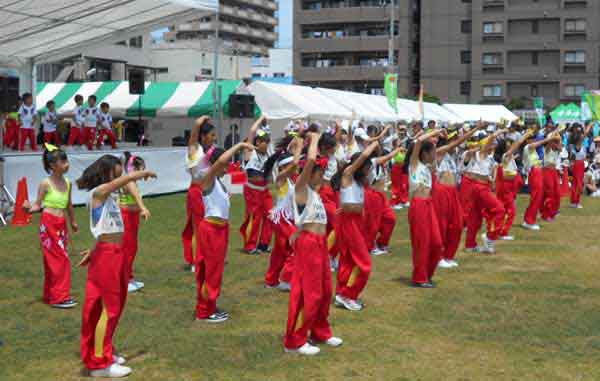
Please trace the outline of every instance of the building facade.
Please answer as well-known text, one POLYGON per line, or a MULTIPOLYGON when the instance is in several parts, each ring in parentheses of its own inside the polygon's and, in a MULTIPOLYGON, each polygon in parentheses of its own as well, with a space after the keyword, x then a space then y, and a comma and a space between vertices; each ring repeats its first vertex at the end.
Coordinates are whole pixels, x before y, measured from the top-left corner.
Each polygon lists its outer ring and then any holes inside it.
POLYGON ((261 80, 272 81, 280 83, 293 83, 293 53, 292 49, 269 49, 269 57, 256 57, 252 59, 252 79, 257 80, 261 80))
MULTIPOLYGON (((415 95, 420 82, 427 92, 438 97, 444 102, 467 103, 507 103, 517 100, 529 108, 534 97, 543 97, 548 107, 562 102, 579 100, 582 91, 600 88, 600 28, 595 21, 600 15, 600 0, 397 0, 398 35, 394 41, 399 67, 399 95, 415 95)), ((381 1, 345 0, 295 0, 295 80, 300 83, 368 92, 371 83, 376 87, 382 86, 383 73, 387 70, 384 51, 390 34, 383 24, 389 21, 389 12, 380 6, 381 1)))
POLYGON ((267 56, 269 49, 274 47, 277 40, 276 30, 278 23, 276 12, 278 8, 276 0, 220 0, 220 12, 218 20, 213 13, 200 14, 198 20, 173 26, 164 36, 165 41, 170 42, 185 40, 194 40, 199 42, 204 49, 211 49, 214 45, 215 31, 218 27, 221 43, 224 50, 230 51, 235 55, 258 56, 267 56))

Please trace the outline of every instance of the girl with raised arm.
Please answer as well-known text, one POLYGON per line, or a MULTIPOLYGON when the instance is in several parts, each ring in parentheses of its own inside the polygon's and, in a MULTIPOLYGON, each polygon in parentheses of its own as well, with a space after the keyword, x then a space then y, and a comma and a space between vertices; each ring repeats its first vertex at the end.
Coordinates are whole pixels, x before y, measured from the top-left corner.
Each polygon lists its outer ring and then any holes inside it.
POLYGON ((420 135, 408 149, 406 165, 409 176, 409 183, 411 200, 408 215, 412 252, 413 269, 412 278, 412 287, 423 288, 431 288, 435 287, 432 279, 441 256, 443 245, 439 229, 439 225, 431 196, 433 184, 431 167, 435 165, 435 146, 430 140, 441 134, 441 130, 437 130, 420 135))
POLYGON ((543 199, 540 211, 543 220, 550 223, 559 213, 561 199, 560 178, 558 168, 560 165, 560 153, 562 149, 561 135, 557 132, 554 136, 554 139, 545 145, 544 150, 544 157, 542 173, 543 177, 543 199))
POLYGON ((572 164, 573 183, 571 187, 571 195, 570 199, 572 208, 582 209, 581 200, 581 196, 583 192, 583 182, 585 171, 585 160, 587 156, 587 149, 585 142, 586 137, 593 127, 593 123, 590 123, 583 131, 579 123, 574 126, 575 131, 571 139, 571 143, 569 147, 569 153, 573 166, 572 164))
POLYGON ((335 300, 336 305, 351 311, 359 311, 363 309, 363 304, 358 301, 358 297, 366 285, 371 271, 371 260, 364 235, 364 222, 363 218, 364 206, 364 189, 371 166, 370 157, 379 144, 376 140, 368 146, 363 152, 354 154, 349 162, 338 171, 332 180, 333 188, 340 191, 341 212, 336 232, 340 247, 339 269, 337 275, 337 290, 335 300))
MULTIPOLYGON (((204 205, 202 199, 202 191, 201 182, 204 175, 208 169, 208 164, 205 158, 205 153, 215 144, 217 137, 215 127, 210 123, 210 119, 204 116, 196 120, 188 141, 187 164, 187 168, 191 176, 191 183, 187 193, 186 202, 187 217, 185 227, 182 233, 182 241, 184 252, 184 260, 187 268, 194 272, 194 257, 193 238, 199 236, 198 228, 200 223, 204 217, 204 205)), ((197 243, 196 245, 196 255, 198 252, 197 243)))
POLYGON ((306 355, 315 355, 321 352, 319 348, 308 343, 309 333, 312 340, 317 343, 321 342, 336 348, 342 344, 342 340, 333 336, 328 320, 332 291, 332 285, 326 234, 327 218, 326 210, 318 192, 321 185, 323 172, 327 165, 328 158, 317 159, 319 135, 315 133, 309 133, 310 143, 306 160, 300 163, 301 173, 296 183, 293 196, 294 220, 298 231, 295 235, 294 246, 294 271, 289 302, 287 327, 284 342, 285 352, 306 355))
POLYGON ((86 169, 77 181, 78 188, 89 191, 90 229, 96 241, 94 250, 81 253, 84 257, 79 265, 88 265, 85 301, 82 314, 81 345, 81 354, 83 362, 92 377, 109 377, 113 378, 124 377, 131 373, 131 368, 123 366, 125 360, 116 354, 112 340, 125 305, 127 295, 128 275, 126 268, 127 259, 121 249, 124 227, 122 216, 117 200, 117 192, 131 182, 156 177, 155 173, 148 171, 136 171, 122 177, 123 166, 120 159, 110 155, 104 155, 86 169))

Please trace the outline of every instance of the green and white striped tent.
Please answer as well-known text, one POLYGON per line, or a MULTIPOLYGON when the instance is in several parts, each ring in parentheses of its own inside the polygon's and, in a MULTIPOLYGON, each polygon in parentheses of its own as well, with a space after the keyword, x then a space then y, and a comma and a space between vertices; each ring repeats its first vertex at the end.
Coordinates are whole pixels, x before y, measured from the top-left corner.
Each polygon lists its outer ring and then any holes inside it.
MULTIPOLYGON (((125 81, 111 81, 111 82, 57 83, 39 83, 37 89, 36 104, 42 113, 46 111, 45 106, 48 101, 54 100, 59 115, 72 115, 75 105, 74 97, 78 94, 82 95, 86 101, 89 95, 96 95, 98 103, 107 102, 111 108, 111 114, 115 117, 122 117, 137 118, 140 113, 140 96, 141 98, 141 114, 143 118, 166 117, 198 117, 204 115, 211 115, 213 111, 213 89, 214 83, 210 81, 198 82, 146 82, 146 93, 141 96, 129 94, 129 84, 125 81)), ((221 89, 221 105, 224 115, 228 115, 229 107, 229 96, 234 93, 238 87, 242 85, 242 81, 228 80, 218 81, 218 85, 221 89)))

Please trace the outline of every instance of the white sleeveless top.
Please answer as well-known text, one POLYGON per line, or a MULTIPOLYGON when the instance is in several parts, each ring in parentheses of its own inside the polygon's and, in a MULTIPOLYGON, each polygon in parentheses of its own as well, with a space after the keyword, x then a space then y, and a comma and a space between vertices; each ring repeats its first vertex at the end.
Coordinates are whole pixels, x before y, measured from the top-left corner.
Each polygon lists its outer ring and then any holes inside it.
POLYGON ((95 107, 87 107, 83 113, 84 115, 84 123, 85 127, 92 128, 96 128, 97 126, 98 119, 99 115, 99 110, 97 106, 93 106, 95 107))
POLYGON ((518 173, 518 168, 516 162, 514 158, 514 155, 510 155, 510 158, 506 153, 505 155, 504 153, 502 165, 504 175, 516 176, 518 173))
POLYGON ((426 165, 419 161, 416 168, 413 170, 409 165, 409 191, 412 195, 418 188, 423 188, 432 189, 432 174, 430 169, 426 165))
POLYGON ((52 112, 48 111, 44 117, 42 121, 43 127, 43 131, 46 132, 52 132, 56 131, 57 127, 57 116, 56 112, 52 112))
POLYGON ((246 171, 251 170, 263 173, 264 169, 264 165, 268 158, 268 154, 260 154, 254 149, 251 154, 250 159, 245 163, 244 168, 246 171))
POLYGON ((492 155, 488 155, 488 157, 482 159, 480 156, 480 152, 478 151, 471 160, 469 167, 469 172, 475 174, 482 176, 491 178, 492 176, 495 163, 493 159, 492 155))
POLYGON ((201 180, 206 174, 210 166, 205 160, 205 154, 202 146, 198 144, 195 156, 191 157, 188 155, 186 155, 186 165, 191 176, 193 181, 201 180))
POLYGON ((225 220, 229 220, 230 204, 230 196, 227 190, 220 180, 221 179, 215 179, 213 186, 209 193, 202 196, 205 207, 205 217, 216 217, 225 220))
POLYGON ((577 160, 585 160, 587 153, 585 148, 583 144, 582 144, 581 148, 578 151, 575 145, 572 146, 572 153, 574 156, 576 161, 577 160))
POLYGON ((294 206, 293 202, 295 186, 293 182, 288 178, 284 186, 280 187, 278 191, 277 200, 276 206, 269 211, 269 218, 274 224, 279 224, 281 217, 285 218, 289 222, 293 221, 294 217, 294 206))
POLYGON ((74 114, 72 126, 76 127, 80 127, 82 126, 84 122, 83 113, 81 106, 76 106, 73 112, 74 114))
POLYGON ((92 208, 93 198, 93 194, 97 188, 94 188, 90 193, 89 209, 90 211, 90 229, 93 236, 96 239, 103 235, 121 233, 125 232, 120 208, 118 204, 116 195, 112 194, 108 197, 106 199, 103 204, 95 208, 92 208))
POLYGON ((323 175, 323 179, 327 181, 330 181, 335 174, 337 173, 338 169, 338 165, 337 160, 335 154, 331 155, 330 155, 328 159, 328 163, 323 175))
POLYGON ((443 157, 439 163, 437 167, 437 174, 440 175, 443 173, 448 172, 452 173, 453 175, 458 176, 458 166, 455 157, 449 153, 446 153, 443 157))
POLYGON ((304 224, 313 223, 324 225, 327 225, 327 217, 325 208, 319 195, 309 187, 307 187, 307 201, 301 214, 296 200, 295 193, 293 199, 294 215, 294 219, 296 226, 301 228, 304 224))
POLYGON ((538 154, 536 149, 531 150, 529 149, 530 145, 526 145, 523 152, 524 166, 528 172, 529 171, 534 167, 538 167, 541 165, 541 161, 538 154))
POLYGON ((21 128, 26 129, 34 129, 33 120, 37 113, 36 107, 33 103, 31 106, 27 106, 24 104, 22 104, 18 112, 20 117, 21 123, 21 128))
POLYGON ((341 204, 364 204, 364 188, 360 185, 353 179, 350 186, 345 188, 341 186, 340 193, 340 200, 341 204))
POLYGON ((552 149, 548 149, 550 150, 545 150, 544 155, 544 165, 545 167, 552 166, 556 167, 559 164, 560 160, 560 152, 556 151, 552 149))

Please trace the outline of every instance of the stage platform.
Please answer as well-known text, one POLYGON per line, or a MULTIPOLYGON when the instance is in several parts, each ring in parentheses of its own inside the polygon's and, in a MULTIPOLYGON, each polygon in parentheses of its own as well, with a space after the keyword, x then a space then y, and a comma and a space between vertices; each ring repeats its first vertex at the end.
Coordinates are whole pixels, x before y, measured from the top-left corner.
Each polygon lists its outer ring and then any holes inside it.
MULTIPOLYGON (((83 170, 103 155, 109 154, 121 157, 126 150, 145 159, 147 168, 157 173, 158 179, 147 181, 140 181, 139 185, 143 195, 157 195, 185 191, 190 185, 190 176, 186 169, 186 147, 127 147, 123 149, 94 151, 74 149, 67 149, 70 166, 67 176, 73 184, 72 200, 75 205, 85 204, 89 198, 88 192, 78 190, 74 181, 82 175, 83 170)), ((16 198, 17 183, 23 177, 27 178, 29 199, 33 201, 36 197, 38 183, 48 176, 44 170, 42 163, 41 152, 2 152, 0 156, 3 158, 1 174, 4 182, 12 196, 16 198)), ((230 177, 228 174, 223 180, 232 194, 241 193, 241 185, 230 185, 230 177)))

